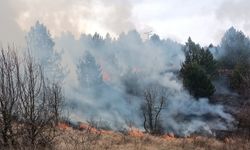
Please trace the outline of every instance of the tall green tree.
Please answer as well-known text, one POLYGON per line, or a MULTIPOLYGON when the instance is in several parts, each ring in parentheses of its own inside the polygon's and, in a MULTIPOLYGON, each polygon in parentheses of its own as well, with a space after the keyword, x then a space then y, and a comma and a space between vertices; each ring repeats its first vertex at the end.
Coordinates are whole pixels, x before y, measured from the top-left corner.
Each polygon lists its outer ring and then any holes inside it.
POLYGON ((190 63, 192 64, 185 65, 185 69, 184 67, 182 71, 183 82, 184 88, 185 86, 190 93, 192 95, 196 98, 205 97, 209 97, 215 92, 215 88, 207 75, 205 71, 201 66, 196 63, 190 63))
POLYGON ((215 91, 215 89, 211 81, 216 75, 216 62, 213 57, 212 53, 207 49, 206 50, 199 45, 194 42, 193 42, 190 37, 184 48, 185 55, 186 59, 182 65, 180 72, 180 74, 183 79, 183 84, 186 89, 195 97, 197 98, 202 97, 210 97, 215 91))
POLYGON ((186 58, 183 64, 181 65, 183 66, 191 64, 196 63, 202 67, 207 75, 210 77, 208 78, 214 78, 216 74, 216 69, 217 65, 216 61, 213 56, 211 52, 207 49, 202 48, 199 44, 195 44, 191 39, 190 36, 188 40, 188 41, 185 46, 184 49, 185 56, 186 58))

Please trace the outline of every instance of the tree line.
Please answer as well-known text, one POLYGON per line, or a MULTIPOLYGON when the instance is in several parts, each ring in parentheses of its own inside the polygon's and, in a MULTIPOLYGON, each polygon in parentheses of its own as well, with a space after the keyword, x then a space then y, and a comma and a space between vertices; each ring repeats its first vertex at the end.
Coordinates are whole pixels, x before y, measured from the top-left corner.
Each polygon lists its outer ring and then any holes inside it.
POLYGON ((239 31, 232 27, 226 31, 222 39, 220 44, 217 46, 213 46, 212 44, 207 47, 202 47, 194 42, 189 38, 183 49, 185 56, 185 61, 181 64, 180 75, 182 77, 184 86, 193 96, 197 98, 204 97, 209 97, 213 95, 215 91, 215 88, 212 82, 218 77, 218 72, 221 71, 232 73, 229 77, 229 83, 228 88, 237 92, 243 95, 249 95, 249 83, 250 57, 250 40, 243 32, 239 31))

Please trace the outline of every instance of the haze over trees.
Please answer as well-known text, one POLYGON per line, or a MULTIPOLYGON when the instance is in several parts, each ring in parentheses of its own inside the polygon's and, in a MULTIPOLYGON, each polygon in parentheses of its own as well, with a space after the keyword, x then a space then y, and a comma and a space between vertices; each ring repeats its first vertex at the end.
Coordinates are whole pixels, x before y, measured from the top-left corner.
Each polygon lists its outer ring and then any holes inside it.
POLYGON ((162 124, 162 113, 161 113, 165 108, 167 104, 167 97, 168 99, 167 90, 165 88, 155 84, 156 85, 149 85, 144 91, 144 98, 143 103, 141 107, 142 112, 143 116, 144 119, 143 124, 145 131, 151 134, 158 135, 160 135, 164 133, 164 128, 162 124))
POLYGON ((242 62, 248 62, 249 64, 250 50, 250 41, 248 37, 242 32, 241 31, 237 31, 234 27, 232 27, 226 31, 222 39, 219 47, 218 48, 219 61, 222 67, 225 68, 230 69, 234 69, 236 65, 242 62))
POLYGON ((237 30, 233 27, 232 27, 228 30, 227 30, 223 37, 221 41, 220 46, 217 48, 219 52, 218 57, 219 64, 221 69, 226 69, 231 70, 232 74, 230 78, 230 87, 238 92, 243 94, 244 95, 248 95, 249 91, 248 80, 250 65, 250 39, 242 32, 237 30))
POLYGON ((100 67, 97 63, 95 59, 90 53, 91 52, 86 52, 86 53, 82 59, 80 59, 80 61, 78 65, 78 69, 77 74, 78 72, 78 78, 80 86, 86 88, 84 89, 94 88, 103 84, 102 74, 101 70, 102 71, 100 67))
POLYGON ((243 95, 248 96, 250 96, 250 65, 249 63, 245 63, 241 62, 243 63, 237 65, 233 71, 232 78, 231 76, 230 84, 233 89, 237 91, 243 95))
POLYGON ((35 59, 39 61, 43 68, 46 73, 46 77, 47 75, 52 80, 58 80, 62 81, 64 78, 66 74, 65 68, 62 67, 61 62, 61 53, 59 53, 54 49, 55 43, 52 38, 51 35, 45 25, 41 24, 38 20, 35 25, 31 27, 30 31, 28 32, 26 37, 27 47, 28 51, 35 57, 35 59))
POLYGON ((138 128, 144 128, 145 132, 156 135, 168 133, 173 133, 179 136, 187 136, 193 133, 208 133, 212 134, 215 129, 228 129, 234 120, 231 115, 224 111, 221 105, 212 104, 208 101, 214 97, 216 88, 214 84, 221 69, 229 69, 233 72, 230 77, 231 89, 242 95, 249 95, 250 84, 249 69, 249 39, 242 32, 236 31, 233 27, 226 32, 219 46, 202 47, 189 38, 185 46, 169 39, 161 39, 156 33, 146 39, 142 39, 140 33, 135 30, 120 34, 118 38, 112 39, 108 33, 104 39, 100 34, 89 35, 83 34, 77 39, 69 33, 57 41, 67 54, 59 53, 55 50, 55 44, 47 28, 42 24, 38 22, 31 29, 26 38, 28 47, 27 56, 18 55, 10 48, 1 52, 0 59, 0 122, 2 126, 0 143, 7 146, 20 142, 26 145, 46 144, 52 141, 56 125, 61 121, 61 110, 63 102, 63 88, 67 88, 66 94, 67 106, 73 104, 77 107, 69 113, 75 115, 73 119, 94 117, 109 121, 110 129, 119 130, 123 128, 128 129, 127 120, 131 121, 138 128), (67 76, 62 69, 61 64, 63 58, 71 63, 71 75, 67 76), (211 54, 211 48, 216 49, 218 53, 211 54), (60 83, 65 78, 69 79, 64 84, 60 83), (14 123, 20 123, 17 129, 14 123), (76 79, 77 85, 72 81, 76 79), (48 131, 49 135, 44 132, 48 131))
MULTIPOLYGON (((150 84, 159 83, 164 87, 171 87, 173 95, 170 99, 170 106, 176 107, 176 103, 188 104, 198 107, 210 107, 209 101, 200 102, 200 98, 209 98, 215 93, 215 88, 212 81, 217 76, 217 63, 209 48, 203 48, 196 44, 190 39, 186 46, 180 44, 169 39, 162 39, 156 34, 148 37, 148 39, 142 39, 140 34, 135 30, 119 35, 117 39, 112 39, 107 35, 105 38, 97 33, 90 35, 82 34, 79 39, 75 39, 72 35, 64 35, 63 41, 59 42, 61 47, 67 47, 70 52, 68 55, 72 55, 72 60, 73 64, 77 64, 76 70, 77 78, 77 83, 83 88, 80 92, 79 90, 71 91, 71 95, 73 106, 77 106, 76 113, 81 114, 86 118, 90 116, 97 116, 106 120, 111 120, 111 126, 116 129, 118 125, 121 126, 125 123, 122 118, 128 118, 125 120, 139 120, 133 122, 139 127, 143 126, 143 119, 139 116, 134 114, 142 114, 137 110, 144 103, 144 91, 150 84), (180 72, 181 67, 183 67, 183 81, 185 88, 183 89, 176 75, 180 72), (88 52, 92 55, 91 63, 86 64, 88 52), (69 49, 71 45, 75 45, 73 49, 69 49), (104 86, 100 86, 99 81, 102 82, 104 86), (94 72, 92 76, 89 76, 90 72, 94 72), (186 91, 187 89, 192 96, 189 95, 186 91), (179 65, 183 62, 183 66, 179 65), (93 80, 88 81, 88 78, 93 80), (186 98, 188 100, 183 102, 186 98), (88 88, 84 90, 84 87, 88 88)), ((167 116, 166 120, 169 119, 169 123, 163 123, 163 128, 167 128, 169 132, 179 133, 177 134, 185 135, 183 127, 191 127, 193 132, 203 127, 207 120, 202 118, 206 114, 213 113, 209 111, 198 114, 196 118, 182 122, 176 119, 174 115, 168 115, 166 110, 163 110, 161 116, 167 116), (194 124, 195 121, 202 121, 199 125, 194 124), (179 122, 181 125, 177 127, 172 127, 179 122)), ((175 111, 179 114, 181 110, 184 110, 184 116, 189 116, 191 110, 187 109, 180 109, 175 111)), ((218 113, 217 111, 216 115, 220 116, 224 114, 218 113)))

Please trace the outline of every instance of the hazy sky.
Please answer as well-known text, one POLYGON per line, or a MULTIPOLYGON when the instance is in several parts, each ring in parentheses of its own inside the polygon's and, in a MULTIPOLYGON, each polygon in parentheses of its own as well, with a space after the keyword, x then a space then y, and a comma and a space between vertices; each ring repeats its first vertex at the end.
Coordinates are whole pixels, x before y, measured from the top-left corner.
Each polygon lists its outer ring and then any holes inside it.
POLYGON ((96 31, 104 35, 109 31, 114 37, 123 31, 127 31, 131 29, 137 29, 143 35, 144 32, 151 31, 165 38, 169 37, 183 43, 187 40, 189 35, 196 41, 201 43, 202 45, 212 43, 218 43, 225 30, 232 26, 244 31, 248 36, 250 33, 250 0, 162 0, 0 0, 0 39, 1 43, 10 42, 22 43, 24 35, 29 29, 31 25, 34 25, 35 21, 39 20, 47 26, 54 37, 64 32, 71 32, 78 37, 82 33, 93 33, 96 31))

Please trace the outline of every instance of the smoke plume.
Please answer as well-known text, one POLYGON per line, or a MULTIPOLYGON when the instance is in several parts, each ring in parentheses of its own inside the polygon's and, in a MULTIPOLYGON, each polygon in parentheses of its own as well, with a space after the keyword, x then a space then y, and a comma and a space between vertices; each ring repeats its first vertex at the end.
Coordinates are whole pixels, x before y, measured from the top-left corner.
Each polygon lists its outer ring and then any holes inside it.
POLYGON ((70 74, 66 80, 66 94, 70 99, 67 104, 72 107, 73 114, 71 117, 77 120, 85 121, 94 118, 108 121, 112 129, 128 128, 128 123, 132 123, 135 127, 143 129, 143 121, 140 108, 143 98, 143 90, 152 83, 157 84, 167 89, 169 95, 167 99, 167 105, 162 112, 161 117, 166 132, 171 132, 181 136, 186 136, 196 132, 210 134, 215 130, 225 130, 231 127, 230 125, 234 120, 231 115, 224 112, 223 106, 210 104, 207 99, 196 100, 185 91, 179 78, 177 73, 180 68, 180 65, 185 59, 182 49, 183 46, 169 39, 161 39, 156 35, 151 36, 151 38, 143 41, 137 31, 133 30, 122 34, 115 40, 110 39, 108 35, 104 38, 97 34, 93 35, 82 34, 80 39, 76 39, 72 34, 65 34, 61 37, 56 39, 57 48, 64 49, 64 54, 63 58, 67 61, 70 68, 70 74), (92 55, 100 66, 104 84, 98 85, 94 87, 86 89, 86 85, 81 85, 78 80, 77 67, 80 59, 82 59, 86 52, 92 55))
MULTIPOLYGON (((6 0, 1 0, 0 5, 1 9, 1 21, 7 28, 0 28, 3 29, 8 29, 9 32, 11 28, 12 29, 24 31, 28 31, 33 24, 38 20, 42 22, 51 29, 50 31, 53 36, 59 36, 65 32, 70 32, 77 36, 81 33, 94 33, 96 30, 100 33, 109 32, 113 35, 117 35, 123 31, 127 31, 133 28, 132 18, 131 14, 132 6, 128 0, 125 1, 121 0, 109 0, 104 2, 100 0, 76 0, 72 1, 64 0, 57 0, 53 1, 47 0, 17 0, 19 1, 13 0, 8 1, 6 0)), ((18 32, 11 32, 16 34, 20 32, 18 32)))
POLYGON ((230 24, 232 24, 236 25, 241 28, 248 33, 250 32, 250 22, 248 18, 248 17, 250 14, 250 9, 249 11, 250 3, 248 0, 234 0, 228 1, 226 0, 222 3, 221 3, 220 7, 217 8, 216 15, 219 21, 220 20, 222 22, 230 22, 230 24))

